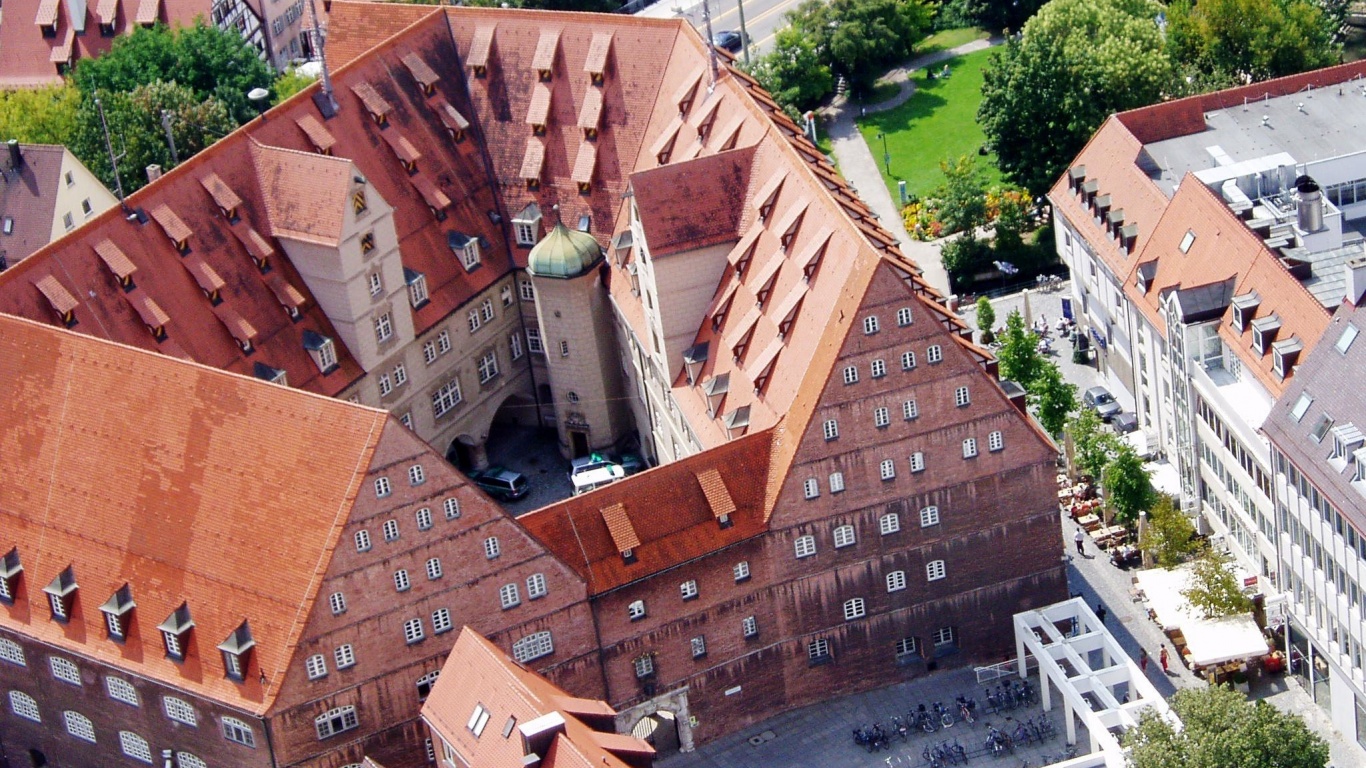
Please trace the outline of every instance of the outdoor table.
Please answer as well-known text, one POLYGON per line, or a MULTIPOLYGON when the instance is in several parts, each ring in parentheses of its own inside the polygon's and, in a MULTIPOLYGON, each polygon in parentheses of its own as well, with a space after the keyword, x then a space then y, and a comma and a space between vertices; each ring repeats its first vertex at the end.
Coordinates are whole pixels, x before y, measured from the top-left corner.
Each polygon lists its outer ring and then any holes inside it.
POLYGON ((1100 519, 1095 514, 1087 514, 1077 518, 1078 524, 1088 531, 1092 531, 1098 527, 1100 523, 1100 519))

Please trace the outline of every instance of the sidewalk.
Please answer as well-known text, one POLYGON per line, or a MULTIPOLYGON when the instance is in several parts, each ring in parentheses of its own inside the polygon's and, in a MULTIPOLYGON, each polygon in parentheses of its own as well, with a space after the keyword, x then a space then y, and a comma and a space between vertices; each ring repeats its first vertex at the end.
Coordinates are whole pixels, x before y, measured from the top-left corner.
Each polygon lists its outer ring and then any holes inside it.
MULTIPOLYGON (((881 225, 899 241, 901 252, 921 267, 925 281, 947 296, 952 292, 940 255, 940 242, 930 243, 911 239, 904 226, 899 208, 883 181, 877 161, 857 127, 855 120, 861 108, 842 96, 820 112, 825 118, 824 128, 831 138, 832 150, 841 173, 878 217, 881 225)), ((961 55, 999 44, 1000 39, 978 40, 953 48, 934 52, 914 59, 890 71, 882 81, 900 83, 900 91, 897 96, 885 102, 865 107, 868 112, 884 111, 901 105, 914 93, 914 84, 909 80, 912 72, 961 55)))

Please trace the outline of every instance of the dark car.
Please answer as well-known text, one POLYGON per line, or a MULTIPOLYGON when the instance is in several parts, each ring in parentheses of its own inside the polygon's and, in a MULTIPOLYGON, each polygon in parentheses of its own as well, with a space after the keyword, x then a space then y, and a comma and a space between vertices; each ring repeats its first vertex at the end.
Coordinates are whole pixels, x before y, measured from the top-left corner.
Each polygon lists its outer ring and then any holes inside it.
POLYGON ((529 482, 525 476, 519 473, 500 466, 494 466, 486 469, 472 472, 468 475, 474 483, 494 498, 506 501, 512 501, 524 497, 529 491, 529 482))
POLYGON ((1104 386, 1093 386, 1084 393, 1082 401, 1084 406, 1095 411, 1102 421, 1108 422, 1122 410, 1120 404, 1116 402, 1112 394, 1104 386))
POLYGON ((1111 418, 1110 423, 1115 432, 1119 434, 1126 434, 1134 432, 1138 429, 1138 422, 1136 414, 1128 413, 1119 413, 1111 418))
POLYGON ((732 52, 737 52, 741 49, 743 41, 740 33, 732 30, 724 30, 715 34, 713 38, 713 44, 717 47, 732 52))

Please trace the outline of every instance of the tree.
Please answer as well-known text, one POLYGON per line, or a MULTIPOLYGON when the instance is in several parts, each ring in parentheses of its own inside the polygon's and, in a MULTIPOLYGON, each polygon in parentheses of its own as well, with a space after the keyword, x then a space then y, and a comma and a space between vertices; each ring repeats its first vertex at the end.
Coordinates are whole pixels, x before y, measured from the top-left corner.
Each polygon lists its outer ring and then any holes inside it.
POLYGON ((1139 541, 1139 548, 1149 555, 1158 566, 1169 569, 1182 563, 1200 548, 1200 542, 1195 537, 1196 531, 1191 521, 1174 503, 1170 496, 1161 493, 1149 511, 1146 524, 1139 541))
MULTIPOLYGON (((100 98, 108 124, 110 137, 116 152, 126 153, 120 164, 120 179, 125 193, 130 193, 148 183, 144 171, 148 165, 157 164, 168 170, 174 166, 160 118, 162 110, 169 112, 172 135, 179 158, 183 161, 235 128, 236 124, 223 103, 212 97, 200 98, 189 88, 173 82, 156 81, 125 93, 102 94, 100 98)), ((115 189, 115 179, 107 151, 99 115, 93 99, 86 99, 81 106, 71 149, 109 188, 115 189)))
POLYGON ((1245 613, 1251 610, 1252 602, 1243 592, 1242 584, 1231 568, 1231 557, 1206 545, 1194 563, 1189 586, 1180 593, 1196 608, 1203 612, 1206 618, 1217 618, 1245 613))
POLYGON ((80 100, 79 92, 72 86, 64 84, 36 89, 23 89, 8 91, 0 91, 0 140, 16 139, 23 143, 68 145, 75 130, 77 112, 80 100))
POLYGON ((161 24, 150 28, 136 27, 132 34, 117 38, 108 53, 97 58, 79 60, 72 79, 83 95, 127 93, 156 81, 173 82, 189 89, 200 101, 213 96, 226 107, 237 125, 256 117, 257 111, 247 98, 247 93, 255 87, 270 89, 274 75, 253 46, 238 34, 201 23, 171 31, 161 24))
POLYGON ((946 180, 931 194, 939 201, 939 217, 945 233, 974 232, 987 222, 986 184, 972 156, 963 156, 957 159, 949 159, 939 163, 946 180))
POLYGON ((934 8, 923 0, 814 0, 807 0, 787 17, 798 33, 813 42, 822 62, 835 74, 845 76, 855 92, 864 92, 892 65, 910 56, 913 43, 921 39, 930 26, 934 8))
POLYGON ((983 269, 991 259, 992 252, 988 244, 978 239, 975 230, 968 230, 944 243, 940 250, 941 261, 954 286, 965 290, 971 285, 973 276, 983 269))
POLYGON ((1155 20, 1164 7, 1155 0, 1052 0, 1027 22, 1019 39, 1013 38, 988 63, 978 116, 1005 176, 1037 196, 1045 192, 1109 114, 1157 102, 1171 85, 1173 69, 1155 20))
POLYGON ((272 88, 274 95, 272 106, 278 105, 315 82, 316 78, 298 73, 295 69, 290 68, 276 78, 272 88))
POLYGON ((1047 2, 1047 0, 955 0, 963 7, 963 12, 974 24, 994 31, 1017 30, 1047 2))
POLYGON ((1078 411, 1074 417, 1067 422, 1066 429, 1072 439, 1074 448, 1074 462, 1081 473, 1096 478, 1100 477, 1103 469, 1118 449, 1118 442, 1113 433, 1101 430, 1102 423, 1095 412, 1085 407, 1078 411))
POLYGON ((1063 430, 1068 416, 1077 408, 1077 387, 1073 384, 1066 382, 1057 366, 1050 361, 1045 360, 1034 380, 1027 388, 1029 404, 1034 407, 1039 423, 1050 436, 1056 436, 1063 430))
POLYGON ((1168 702, 1183 724, 1180 731, 1150 708, 1141 715, 1139 725, 1125 734, 1124 743, 1130 749, 1129 764, 1135 768, 1212 768, 1226 766, 1245 768, 1322 768, 1329 760, 1329 747, 1323 739, 1309 729, 1302 718, 1281 711, 1263 701, 1252 703, 1241 693, 1226 686, 1179 689, 1168 702))
POLYGON ((1028 391, 1046 362, 1043 356, 1038 350, 1038 338, 1033 332, 1025 330, 1023 318, 1018 310, 1013 310, 1007 318, 1005 331, 999 339, 1001 346, 997 353, 1000 378, 1015 381, 1028 391))
POLYGON ((829 67, 819 56, 815 42, 805 37, 792 26, 785 26, 777 31, 772 51, 756 59, 750 72, 773 96, 780 105, 800 112, 813 108, 834 90, 834 79, 829 67))
POLYGON ((1116 451, 1104 467, 1102 475, 1102 485, 1108 505, 1114 510, 1116 519, 1122 524, 1136 522, 1139 512, 1151 507, 1156 497, 1148 470, 1144 468, 1142 459, 1130 443, 1115 440, 1116 451))
POLYGON ((981 334, 982 343, 987 344, 991 343, 994 338, 994 326, 996 319, 995 310, 987 296, 981 296, 976 303, 975 308, 977 326, 981 334))
POLYGON ((1258 81, 1293 74, 1338 62, 1339 51, 1333 40, 1335 27, 1320 0, 1173 0, 1168 9, 1167 47, 1172 60, 1192 65, 1199 72, 1212 74, 1216 80, 1229 79, 1242 82, 1258 81))

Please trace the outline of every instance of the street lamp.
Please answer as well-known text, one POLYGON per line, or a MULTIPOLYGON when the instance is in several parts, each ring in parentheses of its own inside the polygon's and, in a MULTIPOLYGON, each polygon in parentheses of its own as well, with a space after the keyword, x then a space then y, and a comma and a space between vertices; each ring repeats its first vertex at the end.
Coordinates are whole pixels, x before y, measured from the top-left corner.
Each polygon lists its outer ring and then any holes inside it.
POLYGON ((887 143, 885 132, 880 132, 876 135, 882 142, 884 151, 883 158, 887 176, 891 177, 890 164, 890 155, 887 143))

